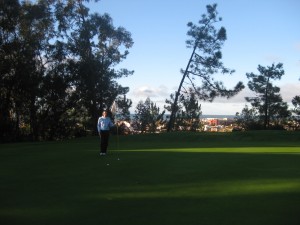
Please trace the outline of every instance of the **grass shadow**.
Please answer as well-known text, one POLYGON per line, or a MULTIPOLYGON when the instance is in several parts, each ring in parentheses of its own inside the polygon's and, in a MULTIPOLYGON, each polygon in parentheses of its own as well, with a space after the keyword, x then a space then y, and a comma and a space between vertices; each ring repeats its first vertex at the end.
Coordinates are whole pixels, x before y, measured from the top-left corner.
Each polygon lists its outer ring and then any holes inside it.
MULTIPOLYGON (((176 143, 170 143, 160 148, 155 148, 153 143, 157 136, 148 139, 149 143, 145 141, 144 137, 138 137, 138 142, 131 144, 133 136, 119 138, 124 147, 118 150, 113 149, 107 157, 98 157, 98 140, 93 138, 42 145, 34 145, 15 148, 0 151, 0 174, 1 178, 0 191, 0 222, 7 225, 18 224, 30 225, 51 224, 67 224, 78 225, 83 224, 128 225, 153 224, 164 225, 168 224, 177 225, 187 224, 192 225, 236 225, 240 224, 247 225, 295 225, 299 223, 300 181, 300 154, 285 153, 284 147, 278 153, 248 152, 232 152, 229 142, 221 148, 226 152, 213 152, 211 147, 193 147, 195 143, 188 142, 184 143, 188 150, 179 148, 178 144, 180 140, 176 139, 176 143), (141 148, 143 141, 147 148, 141 148)), ((164 135, 160 143, 167 141, 164 135)), ((112 148, 117 146, 111 143, 112 148)))

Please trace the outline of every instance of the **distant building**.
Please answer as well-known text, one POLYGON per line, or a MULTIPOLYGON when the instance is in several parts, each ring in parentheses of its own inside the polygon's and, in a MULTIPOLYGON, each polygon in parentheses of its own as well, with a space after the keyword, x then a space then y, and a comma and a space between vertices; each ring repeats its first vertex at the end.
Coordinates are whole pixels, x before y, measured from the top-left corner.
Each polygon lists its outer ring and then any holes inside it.
POLYGON ((207 132, 226 132, 231 131, 234 123, 234 118, 227 118, 223 117, 225 118, 205 118, 201 119, 203 126, 203 130, 207 132))

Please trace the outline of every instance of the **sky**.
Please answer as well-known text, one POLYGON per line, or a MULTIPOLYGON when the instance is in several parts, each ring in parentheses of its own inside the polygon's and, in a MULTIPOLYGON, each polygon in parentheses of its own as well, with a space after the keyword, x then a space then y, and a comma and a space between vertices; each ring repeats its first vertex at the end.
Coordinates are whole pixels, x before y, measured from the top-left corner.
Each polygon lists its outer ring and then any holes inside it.
POLYGON ((247 103, 245 99, 246 96, 252 96, 256 94, 247 88, 248 80, 245 73, 259 74, 257 70, 259 64, 265 67, 282 62, 285 73, 279 81, 273 81, 273 84, 281 88, 281 95, 284 101, 289 103, 292 109, 291 101, 293 97, 300 94, 300 0, 294 0, 173 0, 102 0, 96 3, 88 3, 90 10, 99 14, 108 13, 112 18, 115 27, 123 27, 130 32, 134 43, 133 47, 129 49, 129 56, 118 66, 136 71, 132 76, 116 81, 123 86, 131 88, 126 97, 133 101, 133 107, 129 110, 133 113, 139 101, 144 101, 148 97, 159 106, 161 111, 164 110, 165 100, 170 98, 170 94, 176 91, 182 77, 180 70, 185 69, 193 49, 186 47, 185 41, 189 39, 186 34, 188 30, 187 23, 192 22, 196 24, 201 19, 201 15, 206 13, 206 5, 216 3, 219 14, 222 19, 218 26, 224 26, 227 32, 227 38, 222 49, 223 61, 225 67, 236 70, 232 75, 216 76, 216 80, 222 80, 227 88, 233 88, 238 81, 242 81, 246 87, 242 92, 230 99, 218 98, 211 102, 201 102, 202 115, 234 115, 242 110, 247 103))

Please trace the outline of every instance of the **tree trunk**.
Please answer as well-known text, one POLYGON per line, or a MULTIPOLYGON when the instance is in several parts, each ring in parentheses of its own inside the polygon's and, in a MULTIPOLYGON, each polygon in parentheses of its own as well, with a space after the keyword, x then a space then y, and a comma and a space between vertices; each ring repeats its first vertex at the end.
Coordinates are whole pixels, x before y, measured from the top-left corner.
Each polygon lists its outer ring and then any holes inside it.
POLYGON ((265 98, 264 114, 264 129, 267 129, 269 124, 268 125, 268 120, 269 114, 268 116, 268 111, 269 105, 268 107, 269 101, 268 91, 269 83, 269 78, 268 76, 267 85, 266 83, 265 98))
POLYGON ((175 120, 175 118, 177 111, 178 98, 180 94, 181 89, 186 76, 187 76, 189 67, 192 60, 195 52, 197 48, 198 43, 196 43, 194 47, 193 51, 189 60, 179 86, 177 92, 175 93, 175 97, 174 102, 172 106, 172 109, 168 125, 167 130, 167 132, 171 131, 173 128, 175 120))

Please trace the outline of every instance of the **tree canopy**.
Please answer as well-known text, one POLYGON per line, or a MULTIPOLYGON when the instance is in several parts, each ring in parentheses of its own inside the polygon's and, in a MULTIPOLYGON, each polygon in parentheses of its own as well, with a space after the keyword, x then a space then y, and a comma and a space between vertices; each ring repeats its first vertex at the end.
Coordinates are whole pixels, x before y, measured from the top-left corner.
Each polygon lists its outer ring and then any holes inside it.
POLYGON ((279 121, 281 117, 283 119, 288 117, 291 115, 288 111, 288 106, 286 102, 284 102, 280 94, 280 88, 272 84, 271 80, 279 80, 284 74, 283 66, 282 62, 277 64, 272 64, 271 66, 265 67, 259 65, 258 68, 259 74, 247 73, 246 75, 249 80, 248 85, 249 89, 255 92, 257 96, 255 97, 246 97, 246 100, 251 103, 252 107, 257 111, 263 121, 263 125, 264 129, 270 128, 270 121, 279 121))
POLYGON ((240 92, 244 87, 243 82, 238 82, 233 89, 227 89, 221 80, 215 80, 214 75, 220 75, 231 74, 235 71, 225 67, 221 61, 222 57, 221 49, 227 37, 225 27, 216 28, 216 23, 220 22, 223 18, 218 17, 217 4, 216 4, 206 6, 207 13, 203 14, 197 25, 191 22, 187 24, 189 28, 187 35, 191 38, 186 41, 187 47, 193 49, 189 60, 185 70, 182 71, 183 75, 177 91, 175 94, 174 102, 172 105, 172 109, 168 127, 168 131, 172 130, 174 124, 174 120, 178 109, 177 105, 179 96, 183 93, 187 93, 187 89, 185 83, 192 88, 198 99, 206 101, 212 101, 217 97, 225 97, 229 98, 240 92))
POLYGON ((109 107, 118 95, 124 95, 129 91, 129 87, 123 87, 116 82, 119 78, 132 75, 133 71, 124 68, 116 69, 116 65, 126 59, 133 44, 130 32, 122 27, 115 27, 111 17, 107 14, 91 14, 84 3, 89 1, 80 0, 76 1, 70 0, 22 1, 12 0, 10 1, 0 1, 0 77, 1 81, 0 136, 2 140, 15 140, 26 137, 34 140, 41 139, 57 139, 78 134, 83 130, 96 131, 96 121, 102 110, 109 107))

